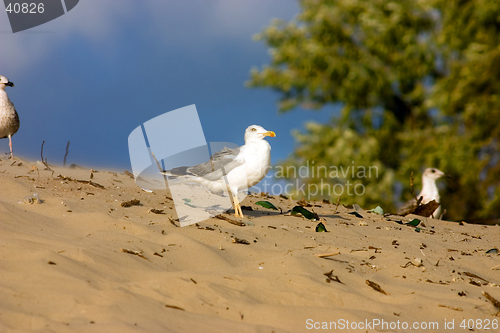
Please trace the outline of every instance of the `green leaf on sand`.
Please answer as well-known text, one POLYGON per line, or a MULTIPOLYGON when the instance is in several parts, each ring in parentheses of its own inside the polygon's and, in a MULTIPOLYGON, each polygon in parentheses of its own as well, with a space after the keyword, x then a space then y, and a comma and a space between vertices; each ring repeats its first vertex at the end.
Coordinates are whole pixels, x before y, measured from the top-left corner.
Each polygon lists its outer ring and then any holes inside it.
POLYGON ((416 227, 420 224, 420 220, 416 219, 413 219, 413 220, 405 224, 407 225, 416 227))
POLYGON ((300 206, 295 206, 291 211, 291 215, 295 215, 299 213, 303 215, 306 218, 313 221, 318 219, 318 215, 300 206))
POLYGON ((263 207, 268 209, 279 210, 277 207, 270 202, 266 201, 257 201, 259 202, 255 202, 255 204, 263 207))
POLYGON ((315 229, 316 232, 329 232, 326 229, 326 228, 322 222, 318 223, 315 229))
POLYGON ((377 206, 377 207, 369 211, 379 215, 383 215, 384 213, 383 209, 379 206, 377 206))
POLYGON ((195 205, 191 204, 192 200, 187 198, 184 198, 183 200, 185 205, 186 205, 193 208, 198 208, 195 205))

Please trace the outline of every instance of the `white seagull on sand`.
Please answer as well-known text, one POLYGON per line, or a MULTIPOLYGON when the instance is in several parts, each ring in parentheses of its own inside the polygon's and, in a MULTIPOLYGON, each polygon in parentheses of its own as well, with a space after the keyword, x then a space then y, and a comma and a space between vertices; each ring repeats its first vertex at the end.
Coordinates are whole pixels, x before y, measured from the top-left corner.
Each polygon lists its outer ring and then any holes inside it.
POLYGON ((225 147, 211 156, 210 160, 204 163, 188 167, 179 167, 161 173, 171 176, 181 176, 188 181, 192 181, 207 187, 212 193, 230 192, 236 217, 244 217, 237 197, 237 193, 242 190, 247 189, 259 183, 266 175, 271 165, 271 158, 270 154, 271 148, 270 144, 263 139, 267 136, 276 137, 275 133, 257 125, 253 125, 246 128, 244 139, 246 143, 242 146, 233 149, 225 147))
POLYGON ((11 156, 11 160, 13 158, 12 137, 19 129, 20 123, 18 115, 15 109, 14 104, 10 101, 5 89, 7 86, 14 87, 14 84, 8 80, 5 76, 0 76, 0 139, 5 138, 9 138, 9 144, 11 156))
MULTIPOLYGON (((422 196, 421 204, 426 204, 431 201, 434 200, 440 204, 440 197, 438 189, 436 184, 436 180, 446 175, 441 171, 435 168, 427 168, 424 172, 422 176, 422 189, 420 193, 417 197, 418 199, 422 196)), ((415 210, 417 205, 417 202, 414 198, 403 205, 399 211, 400 214, 407 214, 415 210)), ((441 206, 439 206, 432 215, 435 218, 439 218, 441 211, 441 206)))

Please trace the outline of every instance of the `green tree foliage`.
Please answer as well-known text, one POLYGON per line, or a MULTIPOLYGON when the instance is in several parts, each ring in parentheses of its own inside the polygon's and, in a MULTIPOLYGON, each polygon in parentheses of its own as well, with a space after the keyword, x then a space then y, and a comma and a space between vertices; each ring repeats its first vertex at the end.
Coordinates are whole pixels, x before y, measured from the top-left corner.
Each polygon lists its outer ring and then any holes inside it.
MULTIPOLYGON (((285 170, 306 165, 310 168, 326 167, 377 166, 378 177, 359 177, 350 173, 339 178, 318 176, 301 179, 306 184, 344 184, 348 182, 365 185, 365 195, 343 195, 342 203, 357 203, 366 208, 380 204, 387 211, 394 211, 399 203, 411 198, 410 173, 415 174, 415 192, 419 190, 421 173, 425 167, 437 167, 452 177, 442 192, 443 206, 447 211, 445 218, 454 220, 500 218, 500 1, 486 0, 414 0, 301 0, 301 14, 290 22, 277 20, 256 37, 270 46, 271 64, 251 71, 250 87, 270 87, 280 93, 279 109, 284 112, 297 107, 318 108, 332 104, 342 105, 342 113, 327 124, 307 123, 305 133, 296 132, 297 149, 281 166, 285 170)), ((329 196, 336 201, 334 193, 325 191, 315 196, 329 196)), ((294 178, 290 173, 284 172, 285 178, 294 178)))

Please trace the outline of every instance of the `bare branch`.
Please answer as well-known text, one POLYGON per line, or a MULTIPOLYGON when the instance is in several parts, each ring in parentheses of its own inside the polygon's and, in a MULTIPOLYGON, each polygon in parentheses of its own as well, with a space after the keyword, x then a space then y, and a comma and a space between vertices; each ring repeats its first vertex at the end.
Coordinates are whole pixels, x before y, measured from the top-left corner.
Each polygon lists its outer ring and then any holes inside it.
POLYGON ((43 154, 43 149, 45 141, 44 139, 41 146, 41 160, 42 162, 45 166, 47 170, 52 171, 52 176, 53 178, 54 170, 51 169, 48 165, 46 161, 45 159, 44 161, 43 154))
POLYGON ((67 143, 65 156, 64 157, 63 166, 66 166, 66 162, 67 156, 69 152, 69 148, 70 142, 69 140, 67 143))

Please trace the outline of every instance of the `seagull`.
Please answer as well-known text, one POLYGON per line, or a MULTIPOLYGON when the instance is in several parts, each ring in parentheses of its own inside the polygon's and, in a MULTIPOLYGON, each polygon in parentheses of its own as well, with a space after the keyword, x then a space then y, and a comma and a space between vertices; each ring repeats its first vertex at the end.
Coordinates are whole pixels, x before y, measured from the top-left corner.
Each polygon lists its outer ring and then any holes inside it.
POLYGON ((192 181, 207 187, 214 193, 229 192, 232 197, 232 202, 236 217, 244 217, 237 197, 237 193, 242 190, 247 189, 259 183, 265 176, 269 170, 271 165, 271 158, 270 154, 271 148, 270 144, 264 139, 266 136, 275 137, 275 133, 257 125, 251 125, 246 129, 244 137, 245 144, 237 148, 229 148, 225 147, 220 151, 213 154, 208 162, 188 167, 180 167, 160 173, 170 176, 181 176, 188 181, 192 181))
POLYGON ((8 80, 5 76, 0 76, 0 139, 9 137, 9 144, 11 156, 11 159, 13 159, 12 136, 18 131, 20 124, 19 118, 14 106, 14 104, 10 101, 5 89, 7 86, 14 87, 14 84, 8 80))
MULTIPOLYGON (((441 171, 435 168, 426 168, 422 176, 422 189, 420 193, 417 197, 418 198, 422 197, 421 204, 426 204, 431 201, 434 200, 440 204, 440 197, 438 189, 436 185, 436 180, 446 175, 441 171)), ((398 213, 401 215, 409 214, 415 210, 417 206, 417 199, 412 199, 403 205, 400 209, 398 213)), ((435 218, 439 218, 441 211, 441 206, 439 206, 432 215, 435 218)))

